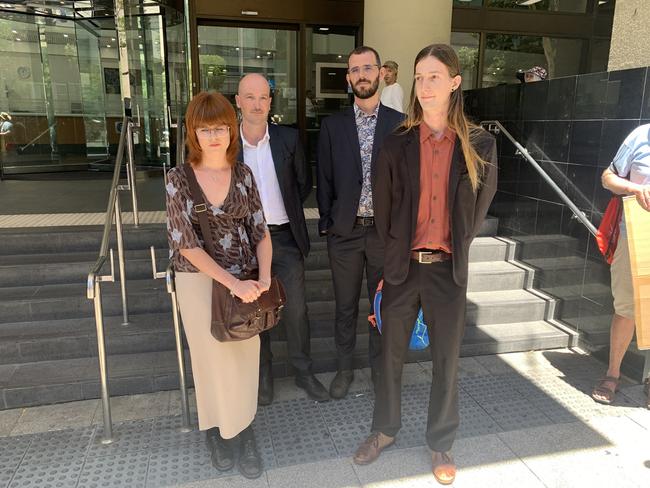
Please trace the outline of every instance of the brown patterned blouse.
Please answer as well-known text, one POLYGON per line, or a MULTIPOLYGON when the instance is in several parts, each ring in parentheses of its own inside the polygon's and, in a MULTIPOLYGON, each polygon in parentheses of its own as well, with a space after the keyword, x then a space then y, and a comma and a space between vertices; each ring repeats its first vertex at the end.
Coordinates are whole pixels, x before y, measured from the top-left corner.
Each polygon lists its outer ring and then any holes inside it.
MULTIPOLYGON (((251 170, 244 164, 238 162, 233 168, 229 191, 222 205, 218 207, 209 204, 207 198, 202 195, 210 209, 207 213, 209 223, 216 246, 216 256, 211 256, 220 266, 235 276, 245 275, 258 268, 256 256, 256 246, 263 238, 267 228, 258 191, 251 170)), ((166 189, 167 227, 171 258, 176 272, 199 272, 180 252, 181 249, 204 248, 201 231, 186 177, 184 167, 175 167, 169 171, 166 189)))

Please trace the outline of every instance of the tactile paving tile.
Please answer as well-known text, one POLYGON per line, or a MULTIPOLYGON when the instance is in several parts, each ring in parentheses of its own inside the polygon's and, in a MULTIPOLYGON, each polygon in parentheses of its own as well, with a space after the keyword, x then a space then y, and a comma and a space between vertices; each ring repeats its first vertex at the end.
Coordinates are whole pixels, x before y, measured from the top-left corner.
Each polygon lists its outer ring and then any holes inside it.
POLYGON ((472 396, 472 398, 480 404, 487 403, 493 403, 501 401, 523 399, 522 395, 506 377, 500 376, 483 376, 479 377, 464 377, 460 379, 460 387, 472 396))
POLYGON ((220 472, 212 466, 209 452, 205 444, 187 444, 185 445, 153 449, 150 456, 146 487, 156 488, 194 481, 205 480, 235 474, 235 470, 220 472))
POLYGON ((317 407, 320 412, 325 423, 329 427, 333 425, 344 425, 350 423, 357 423, 362 421, 366 421, 372 418, 373 408, 365 395, 361 396, 349 396, 343 399, 335 401, 331 401, 317 404, 317 407))
POLYGON ((329 424, 328 429, 332 440, 334 444, 339 457, 348 457, 354 454, 354 453, 363 440, 370 434, 371 418, 369 417, 365 422, 361 422, 342 424, 329 424))
POLYGON ((77 488, 120 488, 124 487, 135 488, 142 488, 145 486, 150 454, 147 452, 134 452, 113 456, 109 456, 93 458, 89 458, 86 462, 81 472, 77 488))
POLYGON ((103 427, 97 428, 88 453, 88 457, 93 457, 117 455, 126 452, 130 452, 146 450, 150 447, 153 433, 153 419, 148 419, 144 420, 130 421, 119 423, 114 425, 113 430, 114 441, 109 444, 102 444, 103 427))
POLYGON ((570 409, 556 401, 553 398, 547 397, 545 398, 531 398, 530 402, 555 424, 574 422, 580 420, 570 409))
POLYGON ((534 406, 525 400, 509 400, 505 402, 493 404, 485 404, 481 405, 485 410, 505 431, 509 431, 528 428, 538 426, 551 425, 553 422, 534 406))
POLYGON ((205 442, 205 433, 198 430, 197 424, 193 424, 191 432, 181 432, 182 420, 181 416, 168 416, 158 418, 154 420, 152 436, 150 445, 152 449, 162 447, 173 446, 191 443, 200 443, 205 442))
POLYGON ((501 427, 474 401, 465 400, 460 402, 459 412, 460 416, 460 423, 458 433, 458 438, 469 437, 474 437, 501 432, 501 427))
MULTIPOLYGON (((10 470, 12 473, 21 461, 31 442, 34 436, 20 436, 0 438, 0 472, 10 470)), ((0 481, 0 487, 3 487, 2 483, 0 481)))
POLYGON ((72 460, 83 459, 87 453, 92 437, 94 428, 83 428, 81 429, 73 429, 42 434, 35 435, 33 440, 23 458, 20 466, 58 463, 64 464, 72 460))
POLYGON ((82 458, 70 462, 60 463, 55 462, 47 464, 21 464, 8 487, 10 488, 72 488, 76 487, 80 473, 84 463, 82 458))
POLYGON ((427 420, 426 409, 423 415, 417 415, 413 414, 409 415, 402 414, 402 426, 398 433, 395 441, 394 448, 397 449, 421 446, 426 444, 426 432, 427 420))
POLYGON ((321 429, 308 431, 292 430, 281 432, 273 431, 272 436, 274 449, 277 465, 281 467, 286 466, 312 462, 337 457, 337 453, 328 430, 324 428, 321 429))
POLYGON ((15 470, 14 468, 0 468, 0 488, 6 488, 13 477, 15 470))
POLYGON ((257 447, 262 459, 264 469, 269 469, 277 466, 273 444, 271 435, 266 418, 265 412, 260 409, 257 413, 256 417, 252 425, 254 430, 257 447))

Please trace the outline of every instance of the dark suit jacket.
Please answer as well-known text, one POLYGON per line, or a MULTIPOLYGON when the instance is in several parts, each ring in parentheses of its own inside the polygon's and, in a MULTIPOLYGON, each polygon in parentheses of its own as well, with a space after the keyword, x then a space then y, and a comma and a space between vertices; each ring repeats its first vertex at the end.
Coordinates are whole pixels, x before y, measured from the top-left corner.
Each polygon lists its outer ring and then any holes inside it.
MULTIPOLYGON (((408 276, 410 253, 416 227, 420 192, 420 156, 419 127, 407 132, 388 136, 378 157, 377 174, 372 194, 382 196, 373 200, 376 227, 385 246, 384 279, 394 285, 402 284, 408 276)), ((489 163, 485 167, 482 184, 476 194, 472 189, 460 143, 458 137, 453 151, 449 181, 448 202, 450 211, 454 282, 461 287, 467 285, 469 246, 478 233, 496 191, 497 181, 497 159, 496 142, 493 136, 483 130, 474 145, 480 157, 489 163)))
MULTIPOLYGON (((290 222, 290 227, 294 238, 303 256, 307 257, 310 249, 310 243, 303 208, 303 203, 311 192, 312 186, 312 180, 311 171, 306 162, 298 131, 294 128, 269 124, 268 128, 272 157, 286 212, 290 222)), ((239 160, 243 161, 243 149, 240 149, 239 160)))
MULTIPOLYGON (((353 106, 343 111, 325 118, 321 124, 318 155, 318 173, 317 196, 320 215, 319 228, 320 233, 328 232, 345 236, 352 232, 361 194, 363 176, 359 142, 353 106)), ((377 155, 385 137, 389 134, 402 122, 404 114, 380 104, 378 113, 371 160, 372 174, 374 178, 377 155)))

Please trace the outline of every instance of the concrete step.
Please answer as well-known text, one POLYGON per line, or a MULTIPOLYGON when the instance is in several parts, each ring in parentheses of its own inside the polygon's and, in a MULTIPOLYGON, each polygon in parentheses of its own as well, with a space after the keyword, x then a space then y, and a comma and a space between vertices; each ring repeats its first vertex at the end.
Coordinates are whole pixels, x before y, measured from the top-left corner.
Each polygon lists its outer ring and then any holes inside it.
MULTIPOLYGON (((0 370, 0 410, 5 409, 89 399, 100 397, 97 357, 88 357, 5 365, 0 370)), ((178 388, 177 364, 174 351, 158 351, 145 353, 108 355, 109 388, 110 394, 116 396, 151 392, 178 388)), ((567 347, 567 337, 547 324, 538 322, 525 322, 506 326, 481 326, 467 330, 460 355, 486 354, 496 352, 510 352, 563 347, 567 347)), ((326 338, 312 340, 312 352, 315 372, 336 370, 336 363, 333 339, 326 338)), ((274 372, 277 377, 292 373, 286 362, 284 344, 274 344, 274 372)), ((367 335, 358 334, 355 355, 355 367, 367 367, 367 335)), ((429 358, 430 351, 409 352, 408 361, 425 360, 429 358)), ((186 351, 189 384, 192 384, 189 356, 186 351)))
MULTIPOLYGON (((92 312, 92 305, 89 300, 69 298, 55 302, 59 306, 68 305, 67 313, 77 315, 65 318, 58 316, 65 310, 50 307, 51 312, 30 320, 18 319, 0 324, 0 364, 6 364, 83 357, 96 355, 95 321, 92 312)), ((160 290, 153 294, 146 294, 147 290, 140 290, 144 297, 141 301, 145 307, 130 301, 130 324, 122 326, 121 305, 118 294, 105 294, 103 300, 105 315, 105 333, 107 348, 111 353, 121 354, 170 350, 174 348, 174 342, 170 303, 167 294, 160 290), (153 302, 155 310, 148 310, 153 302)), ((468 293, 467 320, 468 331, 475 326, 496 325, 502 326, 528 320, 543 320, 545 303, 533 295, 522 290, 498 291, 468 293)), ((311 335, 314 339, 331 338, 334 332, 335 314, 335 301, 327 300, 308 303, 311 335)), ((363 297, 359 303, 359 315, 357 321, 357 332, 367 334, 369 303, 363 297)), ((272 333, 273 340, 285 340, 284 327, 278 327, 272 333)), ((42 302, 36 302, 37 307, 43 306, 42 302)))
POLYGON ((517 257, 521 259, 548 258, 555 258, 579 255, 578 249, 579 245, 579 240, 571 236, 560 234, 550 234, 546 235, 522 235, 509 237, 518 243, 517 250, 517 257))
MULTIPOLYGON (((101 243, 103 227, 97 226, 77 226, 71 227, 0 229, 0 239, 2 243, 0 247, 0 255, 45 254, 79 252, 94 252, 96 258, 101 243)), ((164 224, 143 224, 137 229, 130 225, 124 225, 124 243, 125 249, 148 249, 152 244, 158 248, 167 247, 167 236, 164 224)), ((115 238, 115 230, 111 232, 110 247, 117 249, 115 238)))
POLYGON ((571 256, 558 257, 536 258, 522 259, 521 261, 535 269, 535 285, 543 288, 579 284, 586 280, 587 283, 599 283, 608 282, 610 273, 609 267, 606 263, 594 262, 589 263, 589 274, 584 277, 585 263, 585 256, 569 255, 571 256))

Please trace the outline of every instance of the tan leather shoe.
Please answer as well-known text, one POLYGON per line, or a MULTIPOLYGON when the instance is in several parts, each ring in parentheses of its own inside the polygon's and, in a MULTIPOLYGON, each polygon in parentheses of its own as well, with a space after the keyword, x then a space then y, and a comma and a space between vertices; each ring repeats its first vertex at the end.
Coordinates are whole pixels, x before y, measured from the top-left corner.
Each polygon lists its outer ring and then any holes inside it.
POLYGON ((454 482, 456 474, 456 466, 451 456, 448 452, 441 452, 433 451, 432 458, 432 472, 435 478, 440 484, 449 485, 454 482))
POLYGON ((380 432, 374 432, 359 446, 353 458, 354 463, 358 465, 364 465, 369 464, 376 460, 384 449, 394 443, 395 439, 380 432))

